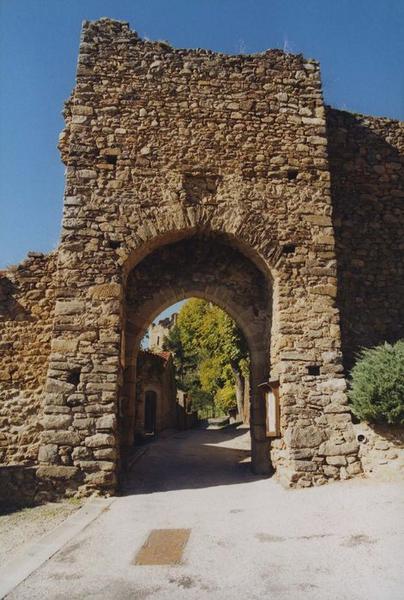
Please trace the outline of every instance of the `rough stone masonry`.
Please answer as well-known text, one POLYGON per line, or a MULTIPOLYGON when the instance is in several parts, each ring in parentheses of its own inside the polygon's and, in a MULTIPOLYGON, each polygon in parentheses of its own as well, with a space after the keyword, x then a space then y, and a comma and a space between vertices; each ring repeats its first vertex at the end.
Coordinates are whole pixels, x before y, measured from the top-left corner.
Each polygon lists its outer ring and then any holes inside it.
POLYGON ((166 43, 141 40, 126 22, 104 19, 83 24, 75 88, 64 109, 65 125, 59 145, 66 172, 63 224, 59 248, 50 256, 31 256, 15 269, 1 273, 0 433, 1 455, 4 464, 37 466, 38 496, 115 491, 125 444, 132 443, 137 344, 153 317, 179 298, 195 295, 215 301, 236 319, 250 344, 252 461, 255 472, 268 473, 272 464, 282 484, 294 487, 319 485, 330 479, 348 478, 361 472, 357 441, 346 397, 345 372, 359 347, 404 336, 403 167, 404 123, 348 113, 324 106, 318 62, 277 50, 251 55, 230 56, 205 50, 174 49, 166 43), (270 378, 280 379, 281 435, 270 446, 265 434, 264 400, 258 384, 270 378))

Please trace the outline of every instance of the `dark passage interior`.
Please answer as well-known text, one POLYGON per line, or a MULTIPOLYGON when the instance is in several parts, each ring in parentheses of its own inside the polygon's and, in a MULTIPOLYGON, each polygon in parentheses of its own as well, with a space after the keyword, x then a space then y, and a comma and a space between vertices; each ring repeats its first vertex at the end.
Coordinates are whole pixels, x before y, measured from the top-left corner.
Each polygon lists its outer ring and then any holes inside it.
MULTIPOLYGON (((258 385, 268 378, 271 319, 271 287, 269 277, 249 258, 225 239, 217 236, 198 235, 169 244, 163 244, 138 263, 129 274, 126 287, 125 365, 120 424, 123 455, 133 448, 137 429, 137 410, 144 410, 144 429, 149 433, 156 430, 156 384, 154 390, 145 390, 143 408, 136 404, 135 397, 139 371, 140 343, 149 325, 158 314, 169 306, 187 297, 200 298, 216 304, 232 317, 242 331, 248 345, 250 358, 250 404, 251 464, 253 472, 267 475, 271 470, 268 441, 265 434, 265 412, 263 394, 258 385)), ((195 437, 203 435, 199 431, 195 437)))

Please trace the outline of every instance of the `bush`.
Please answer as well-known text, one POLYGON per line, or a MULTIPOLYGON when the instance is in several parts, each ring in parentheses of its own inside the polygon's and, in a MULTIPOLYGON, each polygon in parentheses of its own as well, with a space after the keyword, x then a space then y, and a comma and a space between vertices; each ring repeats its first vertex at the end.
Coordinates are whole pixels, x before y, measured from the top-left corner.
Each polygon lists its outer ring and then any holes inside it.
POLYGON ((355 365, 351 371, 349 396, 353 413, 359 418, 366 421, 375 423, 404 424, 404 340, 400 340, 392 345, 387 343, 373 348, 362 350, 355 365))

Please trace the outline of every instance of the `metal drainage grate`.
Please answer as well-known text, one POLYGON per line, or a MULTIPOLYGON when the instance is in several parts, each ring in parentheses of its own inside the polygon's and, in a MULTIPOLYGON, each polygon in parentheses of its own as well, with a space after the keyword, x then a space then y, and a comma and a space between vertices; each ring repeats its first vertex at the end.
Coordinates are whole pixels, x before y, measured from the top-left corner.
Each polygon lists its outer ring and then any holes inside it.
POLYGON ((151 531, 146 541, 135 557, 134 564, 139 565, 167 565, 180 564, 184 550, 189 538, 191 529, 156 529, 151 531))

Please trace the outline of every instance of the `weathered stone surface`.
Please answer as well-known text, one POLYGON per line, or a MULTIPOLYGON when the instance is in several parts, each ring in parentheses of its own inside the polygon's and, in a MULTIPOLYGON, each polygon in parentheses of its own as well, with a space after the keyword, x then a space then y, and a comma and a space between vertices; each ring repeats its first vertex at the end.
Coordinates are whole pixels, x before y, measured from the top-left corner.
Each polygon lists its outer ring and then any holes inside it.
POLYGON ((73 460, 73 461, 86 460, 91 459, 92 457, 92 452, 89 448, 82 446, 78 446, 73 449, 73 450, 71 455, 73 460))
POLYGON ((120 298, 122 293, 122 289, 119 284, 109 283, 101 284, 90 288, 89 293, 91 297, 95 299, 102 300, 110 298, 120 298))
POLYGON ((330 403, 330 404, 324 407, 324 411, 326 414, 329 413, 331 414, 336 413, 346 413, 348 408, 346 404, 332 403, 330 403))
POLYGON ((98 460, 104 460, 115 461, 117 458, 117 450, 114 448, 98 448, 93 450, 94 458, 98 460))
POLYGON ((117 423, 116 420, 116 416, 114 415, 106 415, 96 420, 96 430, 99 431, 115 431, 117 423))
POLYGON ((41 435, 42 442, 46 444, 57 444, 69 446, 75 446, 80 444, 81 439, 79 434, 73 431, 44 431, 41 435))
POLYGON ((96 179, 97 177, 97 171, 89 169, 81 169, 77 171, 77 177, 81 179, 96 179))
POLYGON ((78 343, 78 339, 57 338, 52 340, 52 344, 51 346, 52 352, 63 353, 72 353, 76 351, 78 343))
POLYGON ((327 108, 328 151, 333 203, 333 219, 339 276, 338 280, 339 290, 337 302, 340 313, 344 367, 348 370, 352 367, 355 356, 361 347, 371 347, 384 341, 404 338, 404 313, 403 267, 404 255, 402 248, 404 221, 403 201, 404 195, 404 130, 402 122, 379 117, 365 116, 327 108))
POLYGON ((107 488, 112 488, 116 483, 116 477, 114 473, 110 471, 105 471, 99 470, 101 471, 86 473, 84 481, 92 487, 107 488))
POLYGON ((347 460, 345 456, 327 456, 326 459, 327 464, 337 466, 346 466, 347 462, 347 460))
POLYGON ((108 434, 100 433, 85 438, 85 445, 90 448, 109 447, 107 446, 113 447, 115 444, 115 440, 114 436, 108 434))
MULTIPOLYGON (((404 127, 399 122, 324 108, 318 64, 277 50, 249 56, 227 56, 201 50, 176 50, 141 40, 125 23, 105 19, 83 25, 83 43, 75 90, 65 109, 66 127, 60 138, 60 149, 66 168, 65 204, 60 247, 48 257, 33 253, 20 265, 3 273, 0 279, 0 460, 36 462, 42 418, 47 430, 42 434, 45 446, 56 446, 60 462, 80 459, 83 463, 74 478, 88 477, 80 492, 114 486, 115 474, 86 473, 85 461, 114 461, 116 449, 122 442, 132 443, 133 364, 138 336, 160 308, 190 292, 222 305, 237 321, 247 336, 253 356, 264 358, 254 371, 253 390, 269 376, 267 357, 271 357, 271 378, 280 378, 282 440, 273 444, 272 457, 280 478, 288 485, 304 487, 328 478, 349 477, 357 473, 356 446, 346 400, 341 359, 348 367, 358 347, 404 336, 402 264, 404 127), (126 430, 118 430, 109 415, 119 413, 126 430), (95 450, 83 450, 83 436, 95 450), (334 464, 348 455, 347 465, 334 464), (42 415, 41 392, 46 410, 42 415), (323 457, 335 462, 323 465, 323 457)), ((253 444, 265 441, 263 401, 254 394, 253 444)), ((372 453, 385 453, 377 462, 387 462, 398 450, 389 443, 389 448, 372 446, 372 453)), ((41 451, 43 462, 53 462, 54 452, 41 451)), ((77 481, 65 483, 75 491, 77 481)))
POLYGON ((108 471, 114 471, 115 467, 115 462, 108 461, 102 460, 91 461, 87 460, 79 460, 76 464, 83 470, 87 472, 108 471))
POLYGON ((326 464, 323 468, 323 471, 324 473, 327 477, 338 478, 340 471, 338 467, 327 465, 326 464))
POLYGON ((319 446, 324 441, 326 434, 319 428, 314 425, 310 425, 308 426, 296 426, 288 430, 285 434, 285 438, 290 445, 291 448, 310 448, 319 446))
POLYGON ((67 393, 75 391, 75 385, 67 382, 60 379, 48 378, 46 384, 46 392, 51 393, 67 393))
POLYGON ((332 441, 328 441, 320 445, 319 450, 320 455, 330 456, 345 455, 350 454, 357 453, 358 449, 358 445, 356 441, 351 442, 347 442, 337 443, 332 441))
POLYGON ((347 470, 348 474, 352 476, 355 475, 360 475, 358 474, 362 473, 362 466, 360 461, 356 461, 348 465, 347 470))
POLYGON ((308 472, 312 472, 317 471, 317 466, 314 462, 310 461, 299 460, 295 460, 294 462, 294 466, 296 470, 297 471, 308 472))
POLYGON ((0 463, 17 463, 32 464, 36 458, 40 428, 39 423, 41 407, 41 392, 45 381, 50 345, 55 299, 56 252, 46 256, 40 253, 30 253, 25 261, 16 267, 0 273, 0 371, 4 376, 0 382, 0 419, 7 417, 0 427, 0 433, 17 428, 21 435, 8 435, 8 440, 0 454, 0 463), (23 444, 24 431, 29 432, 29 438, 23 444))
MULTIPOLYGON (((364 474, 369 477, 387 480, 403 480, 404 450, 404 426, 378 425, 372 425, 365 423, 361 423, 354 426, 356 435, 359 443, 359 455, 364 474)), ((353 466, 352 469, 357 469, 357 466, 353 466)))
POLYGON ((322 390, 330 392, 342 392, 346 390, 346 382, 344 378, 331 378, 326 381, 321 383, 319 387, 322 390))
POLYGON ((41 419, 41 423, 44 429, 49 430, 56 430, 65 429, 71 424, 72 420, 72 416, 69 414, 64 415, 60 414, 61 415, 47 415, 41 419))
POLYGON ((55 315, 71 315, 80 314, 84 311, 85 303, 79 300, 66 300, 68 301, 57 300, 55 306, 55 315))
POLYGON ((67 466, 40 466, 37 470, 37 477, 45 479, 59 479, 66 480, 73 479, 77 476, 79 471, 77 467, 67 466))
POLYGON ((58 459, 58 445, 54 444, 50 444, 41 446, 39 450, 38 457, 39 462, 45 462, 43 463, 53 464, 57 463, 58 459))

